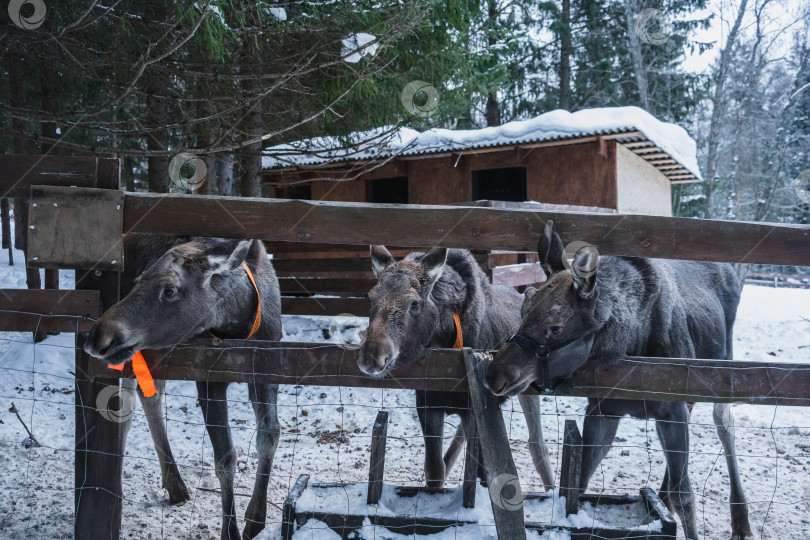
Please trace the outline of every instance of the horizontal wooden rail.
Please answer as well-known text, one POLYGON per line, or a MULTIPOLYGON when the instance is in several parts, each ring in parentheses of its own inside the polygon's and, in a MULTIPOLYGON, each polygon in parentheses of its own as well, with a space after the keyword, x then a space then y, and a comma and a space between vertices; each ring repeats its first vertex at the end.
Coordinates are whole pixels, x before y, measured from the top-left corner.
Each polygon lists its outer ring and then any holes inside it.
POLYGON ((0 289, 0 331, 17 332, 29 332, 37 330, 41 332, 66 332, 87 331, 100 314, 100 299, 98 290, 49 290, 0 289))
POLYGON ((127 193, 125 197, 124 232, 240 238, 249 237, 272 241, 313 242, 363 245, 388 244, 403 246, 444 246, 483 250, 533 251, 548 219, 554 220, 564 242, 582 241, 596 245, 601 253, 643 257, 793 265, 810 265, 810 226, 800 226, 648 216, 589 213, 568 213, 514 209, 416 205, 394 205, 362 203, 127 193))
POLYGON ((364 278, 321 278, 299 277, 279 277, 279 283, 282 294, 317 294, 352 293, 365 295, 372 288, 377 284, 376 279, 364 278))
MULTIPOLYGON (((433 349, 421 359, 408 366, 398 366, 388 378, 376 379, 363 374, 357 366, 357 350, 326 344, 251 341, 198 339, 167 352, 146 351, 145 356, 156 379, 193 380, 219 382, 253 382, 301 385, 338 386, 467 392, 466 374, 462 351, 451 349, 433 349)), ((641 358, 631 357, 599 368, 585 367, 574 375, 575 395, 598 398, 706 402, 739 402, 755 404, 810 406, 810 365, 720 360, 641 358)), ((96 361, 91 367, 91 376, 114 377, 119 373, 108 369, 102 361, 96 361)), ((132 377, 131 369, 128 365, 123 376, 132 377)))
POLYGON ((87 157, 17 155, 0 155, 0 197, 28 197, 31 185, 95 187, 103 186, 107 179, 119 177, 120 163, 119 159, 87 157), (99 178, 103 179, 100 184, 99 178))
POLYGON ((351 314, 360 317, 368 317, 369 307, 369 302, 367 298, 363 297, 295 297, 283 296, 281 299, 283 315, 311 315, 332 316, 344 314, 351 314))

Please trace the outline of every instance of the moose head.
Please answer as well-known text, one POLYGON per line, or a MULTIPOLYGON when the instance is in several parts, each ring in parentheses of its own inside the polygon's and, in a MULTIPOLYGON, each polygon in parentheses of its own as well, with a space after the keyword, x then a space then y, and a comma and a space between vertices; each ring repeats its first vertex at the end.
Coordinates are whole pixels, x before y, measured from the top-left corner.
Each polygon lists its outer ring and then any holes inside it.
POLYGON ((115 364, 128 359, 138 350, 169 348, 211 328, 220 329, 226 333, 237 323, 235 313, 255 310, 257 300, 252 297, 252 287, 244 288, 245 273, 240 267, 251 251, 254 257, 264 250, 259 241, 256 247, 253 240, 198 239, 173 246, 136 279, 134 286, 126 297, 106 311, 96 322, 85 339, 84 350, 89 354, 115 364))
POLYGON ((597 279, 598 251, 592 246, 586 246, 577 251, 569 269, 565 265, 563 244, 550 219, 538 243, 538 253, 541 265, 549 279, 537 289, 530 287, 524 292, 524 302, 521 309, 522 322, 518 332, 499 349, 487 371, 486 385, 497 396, 513 396, 522 392, 536 380, 541 379, 548 389, 571 377, 574 371, 587 361, 590 344, 587 338, 595 325, 593 317, 598 292, 597 279))
POLYGON ((414 359, 420 357, 428 347, 438 325, 440 310, 431 296, 434 286, 442 274, 446 263, 448 250, 444 248, 436 248, 425 254, 407 258, 397 263, 385 246, 371 246, 371 259, 373 271, 378 280, 377 285, 369 292, 370 308, 369 325, 365 341, 360 350, 358 365, 363 372, 376 377, 385 376, 400 359, 414 359))

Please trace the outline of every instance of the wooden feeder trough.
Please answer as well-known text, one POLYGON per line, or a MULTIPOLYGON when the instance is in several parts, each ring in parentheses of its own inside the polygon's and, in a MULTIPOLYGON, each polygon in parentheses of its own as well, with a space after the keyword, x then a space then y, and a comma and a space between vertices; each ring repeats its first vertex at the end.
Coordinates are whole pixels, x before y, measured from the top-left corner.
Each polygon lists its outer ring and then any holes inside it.
MULTIPOLYGON (((368 524, 405 536, 435 534, 448 528, 479 525, 476 515, 489 509, 475 504, 476 495, 486 494, 487 488, 477 485, 476 449, 469 451, 465 462, 464 483, 461 488, 437 488, 382 486, 388 413, 382 410, 377 416, 372 435, 369 484, 309 483, 309 475, 302 474, 291 489, 283 507, 282 539, 290 540, 295 531, 312 519, 322 522, 343 539, 348 539, 368 524)), ((578 485, 582 443, 575 421, 567 420, 565 426, 560 493, 563 497, 556 498, 550 493, 527 493, 524 504, 517 503, 515 510, 524 510, 526 529, 541 533, 552 530, 569 534, 572 540, 632 539, 637 540, 676 540, 677 526, 671 514, 653 489, 642 488, 637 496, 582 494, 568 486, 578 485)), ((495 533, 495 525, 491 523, 480 527, 490 534, 495 533)))

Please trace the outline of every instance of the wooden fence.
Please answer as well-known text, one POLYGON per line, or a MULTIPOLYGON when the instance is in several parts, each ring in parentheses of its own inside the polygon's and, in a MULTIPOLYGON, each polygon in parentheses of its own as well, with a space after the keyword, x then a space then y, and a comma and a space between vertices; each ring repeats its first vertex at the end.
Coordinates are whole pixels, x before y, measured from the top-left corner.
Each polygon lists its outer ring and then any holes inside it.
MULTIPOLYGON (((29 266, 77 269, 76 291, 60 298, 19 294, 35 313, 48 312, 56 322, 65 317, 83 331, 88 322, 75 323, 79 318, 96 316, 119 299, 119 273, 126 263, 120 239, 124 232, 262 239, 266 241, 316 245, 319 251, 329 251, 331 245, 365 246, 379 243, 403 247, 442 246, 488 251, 532 252, 548 218, 554 220, 565 243, 577 240, 597 245, 601 253, 664 258, 797 265, 810 265, 810 227, 643 216, 447 206, 392 205, 120 193, 117 161, 88 158, 40 158, 0 157, 0 169, 15 171, 6 177, 6 194, 30 195, 29 266)), ((370 379, 359 373, 353 351, 326 345, 202 340, 178 347, 165 355, 148 355, 156 379, 249 381, 390 388, 416 388, 471 391, 476 412, 486 408, 487 393, 479 392, 479 383, 468 384, 473 372, 468 353, 433 349, 421 363, 388 379, 370 379), (260 356, 273 369, 257 370, 253 360, 260 356)), ((626 358, 611 366, 577 372, 577 396, 700 401, 737 401, 762 404, 809 405, 810 368, 802 364, 783 364, 714 360, 626 358)), ((94 411, 97 395, 109 385, 119 385, 118 375, 76 347, 76 389, 75 538, 119 538, 121 519, 122 436, 119 423, 105 421, 94 411)), ((33 320, 6 315, 0 322, 18 329, 33 320)), ((497 417, 490 417, 480 433, 501 433, 497 417)), ((511 459, 493 466, 484 456, 487 469, 514 469, 511 459)), ((367 308, 366 300, 343 311, 363 314, 367 308)), ((72 325, 54 322, 55 328, 68 330, 72 325)))

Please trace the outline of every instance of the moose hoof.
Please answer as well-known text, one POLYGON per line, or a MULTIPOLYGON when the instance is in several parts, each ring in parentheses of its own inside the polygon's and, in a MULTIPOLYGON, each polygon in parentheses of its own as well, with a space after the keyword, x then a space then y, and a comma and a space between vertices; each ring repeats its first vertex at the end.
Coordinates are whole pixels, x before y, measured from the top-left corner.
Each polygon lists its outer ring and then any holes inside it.
POLYGON ((248 523, 243 531, 242 540, 253 540, 265 527, 264 523, 260 524, 256 523, 248 523))
POLYGON ((169 490, 169 505, 174 506, 180 505, 191 499, 190 494, 186 486, 181 481, 179 485, 176 485, 173 489, 169 490))

